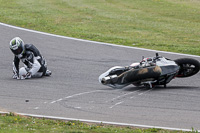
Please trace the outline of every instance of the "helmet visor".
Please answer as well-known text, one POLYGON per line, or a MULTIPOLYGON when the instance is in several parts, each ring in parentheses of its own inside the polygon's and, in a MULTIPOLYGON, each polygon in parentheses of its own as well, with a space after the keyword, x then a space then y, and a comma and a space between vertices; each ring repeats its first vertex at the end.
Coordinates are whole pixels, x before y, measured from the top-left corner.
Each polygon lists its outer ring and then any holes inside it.
POLYGON ((12 52, 16 55, 22 54, 23 50, 22 46, 20 46, 15 50, 11 49, 12 52))

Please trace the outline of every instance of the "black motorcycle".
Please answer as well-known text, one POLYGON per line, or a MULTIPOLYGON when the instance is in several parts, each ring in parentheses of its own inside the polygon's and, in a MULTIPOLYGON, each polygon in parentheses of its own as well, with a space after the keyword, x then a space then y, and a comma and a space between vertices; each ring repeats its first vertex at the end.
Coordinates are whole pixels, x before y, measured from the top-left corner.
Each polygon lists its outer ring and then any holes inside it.
POLYGON ((158 53, 156 53, 156 57, 143 58, 141 62, 130 64, 132 65, 124 67, 120 66, 116 66, 111 68, 107 71, 99 76, 99 82, 105 85, 109 86, 113 88, 122 88, 128 85, 132 84, 136 86, 144 86, 147 88, 152 88, 156 85, 164 85, 165 89, 167 84, 173 79, 176 77, 179 78, 183 78, 192 76, 199 72, 200 68, 200 64, 197 60, 189 58, 182 58, 174 60, 171 60, 158 55, 158 53))

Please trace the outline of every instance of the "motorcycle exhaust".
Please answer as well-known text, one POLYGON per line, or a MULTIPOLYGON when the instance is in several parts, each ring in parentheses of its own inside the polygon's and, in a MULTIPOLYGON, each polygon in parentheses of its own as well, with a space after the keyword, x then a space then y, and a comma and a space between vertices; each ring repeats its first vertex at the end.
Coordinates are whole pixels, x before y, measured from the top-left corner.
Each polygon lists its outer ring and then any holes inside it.
POLYGON ((101 82, 104 86, 105 85, 110 83, 110 77, 104 77, 106 78, 102 78, 101 82))
POLYGON ((117 76, 118 75, 114 75, 110 76, 102 78, 101 83, 104 85, 109 84, 114 81, 112 80, 115 79, 117 76))

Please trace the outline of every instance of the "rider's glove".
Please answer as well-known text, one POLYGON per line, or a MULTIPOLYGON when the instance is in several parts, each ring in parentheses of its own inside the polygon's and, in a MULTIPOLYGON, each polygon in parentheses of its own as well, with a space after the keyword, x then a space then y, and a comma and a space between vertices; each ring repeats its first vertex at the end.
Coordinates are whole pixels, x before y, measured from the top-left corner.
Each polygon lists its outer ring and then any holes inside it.
POLYGON ((19 79, 19 78, 18 74, 14 74, 12 78, 15 79, 19 79))
POLYGON ((31 72, 29 72, 27 73, 25 78, 27 79, 31 78, 31 74, 32 76, 31 72))
POLYGON ((19 79, 19 75, 17 71, 13 71, 14 74, 12 78, 15 79, 19 79))
POLYGON ((31 77, 31 72, 29 72, 25 75, 23 75, 19 78, 22 79, 30 79, 31 77))

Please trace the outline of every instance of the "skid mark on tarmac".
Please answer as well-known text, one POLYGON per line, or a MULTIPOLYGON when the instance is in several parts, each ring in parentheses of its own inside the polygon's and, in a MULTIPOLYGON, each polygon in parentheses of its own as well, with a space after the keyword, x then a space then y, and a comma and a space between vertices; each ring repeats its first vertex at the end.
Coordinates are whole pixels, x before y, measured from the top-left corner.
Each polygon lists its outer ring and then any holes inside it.
MULTIPOLYGON (((94 93, 102 91, 103 90, 97 90, 95 91, 91 91, 79 93, 72 95, 62 98, 61 98, 57 100, 52 101, 48 104, 53 104, 57 102, 63 101, 63 100, 72 98, 76 97, 87 94, 94 93)), ((39 109, 39 107, 35 107, 34 109, 39 109)), ((44 102, 44 104, 47 104, 49 102, 44 102)), ((80 108, 80 107, 79 106, 79 108, 80 108)))
POLYGON ((72 98, 86 94, 93 93, 101 91, 102 90, 95 90, 97 91, 92 91, 80 93, 69 96, 68 96, 64 98, 63 98, 50 102, 52 104, 66 99, 72 98))
MULTIPOLYGON (((143 91, 143 89, 138 89, 138 90, 120 95, 116 95, 115 93, 115 97, 112 98, 104 101, 97 100, 99 96, 100 99, 101 97, 101 95, 96 96, 95 99, 91 97, 91 99, 91 101, 86 102, 82 101, 82 104, 86 104, 84 106, 85 108, 88 104, 90 111, 92 108, 93 110, 95 105, 94 104, 91 108, 91 105, 99 102, 103 107, 106 104, 109 109, 111 109, 117 106, 121 105, 127 101, 125 100, 131 99, 138 96, 141 96, 153 90, 154 89, 150 89, 143 91), (94 100, 96 99, 97 101, 94 100)), ((75 99, 77 99, 84 95, 90 94, 90 96, 92 96, 94 93, 101 92, 108 94, 109 94, 109 92, 101 90, 94 90, 96 91, 91 91, 79 93, 68 96, 55 100, 48 102, 44 102, 44 104, 52 105, 56 103, 61 102, 67 99, 77 98, 75 99)), ((81 104, 79 101, 77 105, 72 102, 74 101, 70 102, 67 103, 72 105, 69 107, 75 106, 73 108, 77 109, 81 109, 82 108, 80 104, 81 104)), ((39 106, 38 106, 34 108, 34 110, 38 110, 39 108, 39 106)), ((116 92, 118 93, 122 91, 120 90, 116 92)), ((112 94, 111 92, 110 94, 112 94)))
MULTIPOLYGON (((138 94, 138 96, 144 95, 145 94, 153 90, 154 89, 150 89, 148 90, 138 94)), ((136 96, 132 96, 132 97, 129 98, 131 99, 135 97, 136 96)))
POLYGON ((125 101, 120 101, 122 102, 119 102, 114 105, 108 108, 112 108, 123 103, 125 101))
POLYGON ((118 96, 113 98, 110 100, 106 101, 106 103, 116 100, 125 96, 127 96, 135 93, 141 90, 137 90, 135 91, 121 95, 118 96))
MULTIPOLYGON (((109 101, 113 101, 120 98, 128 95, 135 94, 137 92, 142 91, 142 89, 138 90, 137 90, 133 92, 132 92, 119 96, 118 95, 115 99, 114 97, 112 100, 109 101)), ((141 96, 153 90, 154 89, 150 89, 148 90, 143 92, 136 95, 130 97, 130 99, 131 99, 137 96, 141 96)), ((125 101, 121 101, 119 102, 118 102, 115 104, 109 107, 111 110, 114 106, 115 107, 122 104, 123 103, 125 103, 125 101)), ((108 102, 108 101, 107 100, 107 102, 108 102)))

